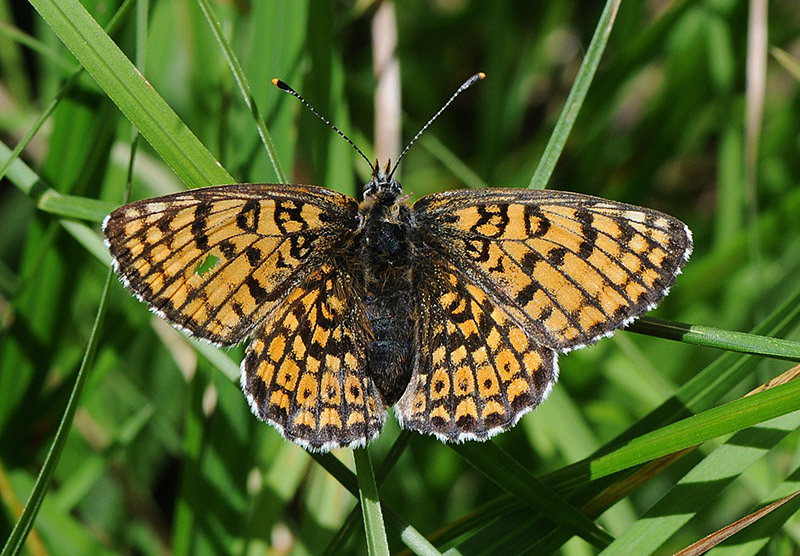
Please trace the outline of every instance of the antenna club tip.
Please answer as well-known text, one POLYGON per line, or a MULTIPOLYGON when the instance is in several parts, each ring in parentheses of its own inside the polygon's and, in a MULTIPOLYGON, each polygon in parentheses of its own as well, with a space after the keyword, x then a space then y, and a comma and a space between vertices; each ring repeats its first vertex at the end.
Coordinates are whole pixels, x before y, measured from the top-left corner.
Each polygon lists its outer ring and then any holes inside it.
POLYGON ((485 79, 486 75, 484 72, 478 72, 476 75, 479 80, 485 79))
POLYGON ((277 78, 272 78, 271 83, 277 87, 282 90, 287 91, 291 89, 286 83, 281 80, 277 78))

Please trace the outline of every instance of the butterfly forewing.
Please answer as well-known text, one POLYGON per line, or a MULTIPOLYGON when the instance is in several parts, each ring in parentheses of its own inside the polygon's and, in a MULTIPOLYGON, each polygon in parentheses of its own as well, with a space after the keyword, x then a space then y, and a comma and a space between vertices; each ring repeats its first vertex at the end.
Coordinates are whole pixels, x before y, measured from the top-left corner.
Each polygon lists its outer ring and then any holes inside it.
POLYGON ((451 261, 467 281, 483 290, 495 302, 506 308, 509 317, 539 344, 560 351, 576 348, 595 341, 650 309, 665 295, 691 252, 691 234, 685 225, 671 216, 652 210, 587 196, 556 191, 513 189, 491 189, 479 191, 454 191, 427 196, 416 203, 414 209, 424 236, 445 259, 451 261))
POLYGON ((112 212, 103 224, 107 243, 124 283, 141 299, 149 303, 154 311, 196 336, 220 344, 236 343, 246 338, 289 292, 322 263, 355 220, 358 206, 354 199, 323 188, 286 185, 240 184, 232 186, 203 188, 126 205, 112 212))
POLYGON ((365 344, 370 335, 362 303, 363 291, 357 276, 350 275, 342 261, 328 262, 305 278, 299 287, 295 288, 257 331, 242 364, 242 387, 254 413, 263 420, 272 423, 287 438, 311 450, 327 450, 333 447, 361 445, 379 435, 385 416, 385 410, 374 383, 366 372, 365 344))

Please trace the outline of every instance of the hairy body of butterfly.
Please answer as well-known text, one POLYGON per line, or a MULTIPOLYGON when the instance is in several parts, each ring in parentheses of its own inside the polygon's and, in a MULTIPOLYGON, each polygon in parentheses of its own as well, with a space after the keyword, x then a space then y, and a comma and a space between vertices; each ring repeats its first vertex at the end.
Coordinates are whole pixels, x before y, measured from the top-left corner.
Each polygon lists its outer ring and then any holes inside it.
POLYGON ((242 364, 242 386, 254 415, 276 427, 287 438, 312 451, 364 444, 379 435, 387 408, 393 405, 401 426, 449 441, 482 440, 510 427, 546 397, 557 378, 557 354, 592 343, 650 309, 665 295, 691 253, 691 233, 678 219, 652 210, 573 193, 519 189, 464 190, 432 194, 409 206, 398 183, 377 170, 365 189, 362 203, 334 191, 314 186, 246 184, 199 189, 124 205, 109 215, 102 226, 120 279, 157 314, 195 336, 225 346, 253 337, 242 364))
POLYGON ((410 236, 413 224, 410 207, 404 202, 398 202, 396 193, 387 192, 371 193, 359 208, 359 220, 361 224, 354 237, 354 260, 363 261, 366 311, 372 335, 367 348, 367 372, 376 384, 384 404, 390 407, 400 398, 410 379, 414 362, 414 322, 417 317, 414 305, 413 282, 414 261, 418 254, 410 236))

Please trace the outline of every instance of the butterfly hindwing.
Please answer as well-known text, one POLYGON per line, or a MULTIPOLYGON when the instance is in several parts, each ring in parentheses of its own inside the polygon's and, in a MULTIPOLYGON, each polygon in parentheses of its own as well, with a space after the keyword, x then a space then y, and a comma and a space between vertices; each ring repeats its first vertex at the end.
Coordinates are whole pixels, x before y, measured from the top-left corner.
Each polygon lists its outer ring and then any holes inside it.
POLYGON ((396 416, 403 427, 434 435, 446 441, 483 440, 514 425, 520 417, 540 403, 548 394, 557 377, 557 362, 555 352, 538 344, 517 324, 505 309, 494 301, 479 287, 464 280, 455 269, 447 265, 428 262, 420 269, 417 281, 421 309, 417 327, 419 350, 409 386, 395 408, 396 416))
POLYGON ((241 383, 252 410, 259 418, 276 426, 283 436, 312 451, 324 451, 341 446, 360 446, 379 435, 385 416, 385 409, 374 383, 366 371, 366 341, 370 333, 364 316, 363 292, 356 278, 335 262, 326 262, 293 290, 257 331, 242 364, 241 383))
POLYGON ((114 263, 124 282, 140 299, 149 303, 153 311, 198 337, 220 344, 231 344, 243 340, 305 276, 319 266, 338 240, 352 225, 358 210, 357 203, 345 195, 323 188, 289 185, 238 184, 231 186, 202 188, 125 205, 108 215, 103 228, 114 263))
POLYGON ((493 301, 507 307, 511 317, 542 345, 558 351, 573 349, 595 341, 650 309, 666 294, 691 252, 691 234, 685 225, 673 217, 656 211, 583 195, 556 191, 520 189, 488 189, 477 191, 461 190, 430 195, 416 202, 414 210, 424 235, 446 259, 452 261, 468 281, 486 291, 493 301))

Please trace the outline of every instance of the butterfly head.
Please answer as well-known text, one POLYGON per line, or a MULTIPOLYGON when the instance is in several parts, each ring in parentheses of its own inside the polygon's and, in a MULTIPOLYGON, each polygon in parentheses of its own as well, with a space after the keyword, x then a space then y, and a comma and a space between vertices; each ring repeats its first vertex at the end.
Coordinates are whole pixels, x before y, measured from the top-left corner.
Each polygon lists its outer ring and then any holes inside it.
POLYGON ((376 160, 373 168, 372 179, 364 185, 363 192, 363 196, 364 200, 373 199, 380 204, 387 205, 392 205, 402 194, 402 187, 399 182, 393 178, 393 170, 391 167, 391 161, 387 161, 386 165, 382 170, 376 160))
POLYGON ((457 96, 477 82, 485 78, 485 74, 480 72, 467 79, 417 133, 401 152, 396 161, 394 167, 389 160, 384 169, 380 168, 377 159, 373 165, 369 159, 355 144, 351 139, 317 111, 300 95, 289 85, 277 78, 273 79, 272 83, 280 89, 295 97, 315 115, 351 145, 356 152, 372 167, 372 179, 363 187, 363 200, 385 206, 392 206, 403 194, 401 185, 393 179, 393 175, 399 164, 410 148, 433 122, 453 101, 457 96))

